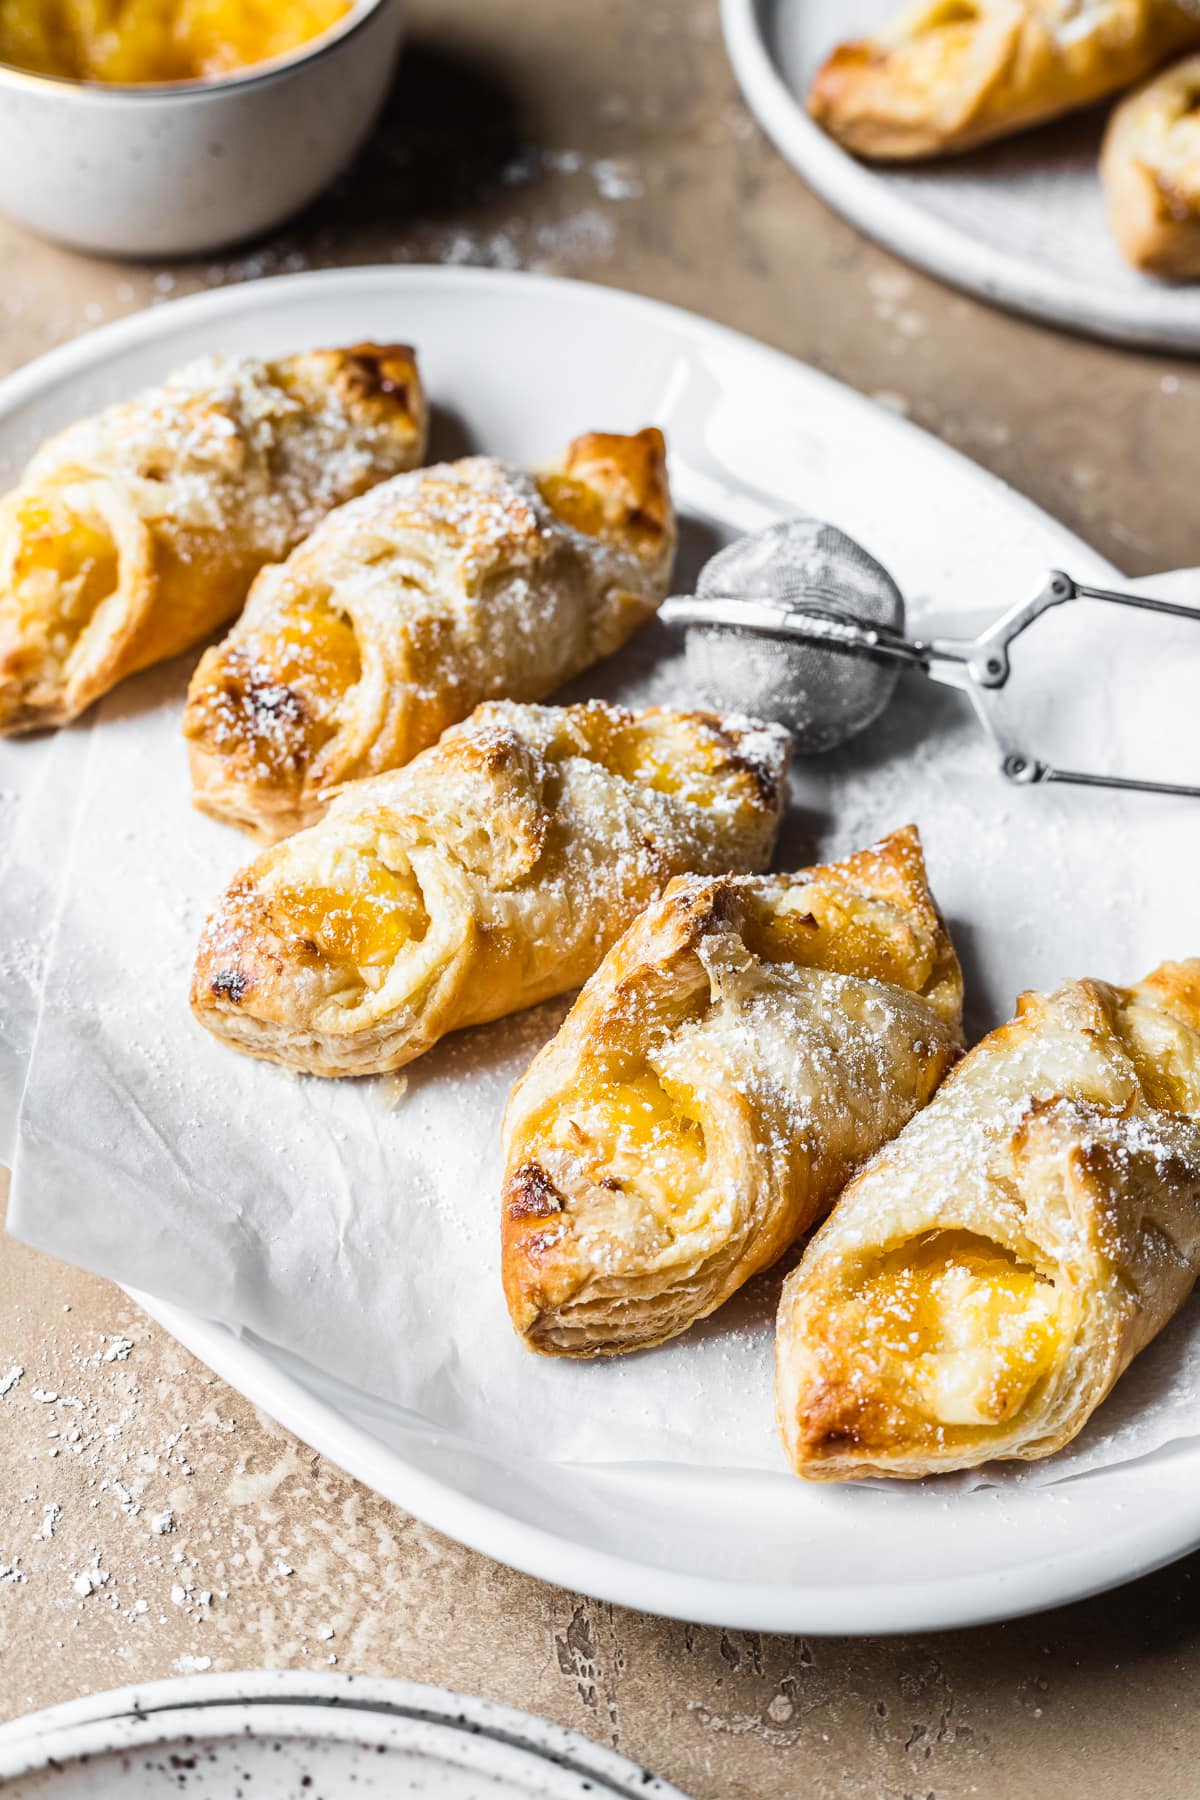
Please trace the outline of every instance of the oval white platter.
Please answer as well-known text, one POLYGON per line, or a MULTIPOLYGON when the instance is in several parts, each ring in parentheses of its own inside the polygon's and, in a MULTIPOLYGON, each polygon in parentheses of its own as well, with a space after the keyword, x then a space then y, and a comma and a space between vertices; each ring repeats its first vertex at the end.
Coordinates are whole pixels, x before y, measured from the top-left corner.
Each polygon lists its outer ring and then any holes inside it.
POLYGON ((1098 108, 957 158, 893 168, 863 164, 844 152, 808 118, 803 103, 812 75, 837 42, 867 34, 896 13, 901 0, 721 0, 726 45, 744 97, 769 137, 810 186, 834 209, 896 254, 981 298, 1086 334, 1132 345, 1188 353, 1200 351, 1200 290, 1169 286, 1137 273, 1123 262, 1106 227, 1097 158, 1108 107, 1098 108))
MULTIPOLYGON (((929 595, 994 613, 1056 565, 1101 582, 1115 571, 1036 508, 934 440, 811 369, 696 317, 619 293, 537 276, 419 268, 338 271, 254 284, 158 308, 67 346, 11 379, 0 393, 0 469, 14 470, 49 429, 212 348, 265 352, 399 334, 416 341, 441 419, 499 454, 535 459, 589 423, 621 428, 655 417, 667 427, 684 526, 684 574, 711 532, 744 530, 789 512, 809 509, 843 524, 886 561, 917 606, 929 595)), ((1188 1459, 1158 1461, 1150 1481, 1133 1465, 1050 1487, 864 1489, 803 1486, 781 1471, 742 1472, 665 1463, 558 1464, 465 1441, 260 1339, 137 1291, 133 1297, 222 1377, 346 1470, 450 1536, 529 1573, 635 1608, 737 1628, 822 1633, 913 1630, 972 1623, 1052 1605, 1125 1580, 1200 1543, 1194 1470, 1188 1459)), ((1006 1007, 1016 986, 1048 972, 1026 965, 987 1004, 1006 1007)), ((124 1279, 136 1282, 131 1244, 124 1279)))
POLYGON ((182 1791, 198 1800, 222 1800, 245 1790, 264 1800, 292 1800, 303 1791, 339 1800, 365 1794, 426 1796, 428 1800, 576 1800, 642 1796, 649 1800, 686 1800, 686 1796, 626 1759, 554 1724, 482 1699, 403 1681, 291 1671, 200 1675, 96 1694, 0 1726, 0 1779, 10 1800, 95 1800, 118 1791, 129 1800, 148 1800, 182 1791))

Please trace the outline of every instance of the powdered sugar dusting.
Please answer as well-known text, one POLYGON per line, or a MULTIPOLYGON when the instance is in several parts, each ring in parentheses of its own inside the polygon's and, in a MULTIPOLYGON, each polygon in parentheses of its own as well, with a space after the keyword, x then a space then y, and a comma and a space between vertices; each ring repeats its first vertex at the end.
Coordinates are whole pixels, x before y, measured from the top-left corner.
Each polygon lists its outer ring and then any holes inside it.
POLYGON ((32 460, 26 478, 29 484, 109 478, 127 483, 138 512, 170 541, 184 562, 199 554, 202 536, 230 536, 255 563, 281 559, 335 505, 416 459, 412 423, 369 413, 330 369, 322 374, 319 355, 271 364, 254 357, 211 356, 199 359, 171 375, 164 384, 72 426, 42 448, 32 460))

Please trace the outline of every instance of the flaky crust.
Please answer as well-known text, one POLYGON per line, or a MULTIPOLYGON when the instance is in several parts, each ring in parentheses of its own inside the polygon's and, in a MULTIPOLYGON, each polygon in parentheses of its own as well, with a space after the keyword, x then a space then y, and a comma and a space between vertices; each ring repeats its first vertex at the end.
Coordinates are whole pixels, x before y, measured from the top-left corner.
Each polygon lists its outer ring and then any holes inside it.
POLYGON ((631 437, 593 433, 580 437, 541 478, 490 457, 477 456, 400 476, 332 514, 284 564, 263 571, 230 635, 204 655, 192 681, 185 722, 196 805, 270 842, 317 820, 339 784, 402 766, 487 699, 538 700, 620 645, 654 612, 667 591, 675 539, 662 434, 653 427, 631 437))
POLYGON ((565 1356, 608 1355, 661 1343, 709 1314, 821 1217, 854 1169, 927 1101, 960 1047, 962 979, 948 934, 929 893, 918 833, 910 827, 840 863, 776 876, 682 877, 628 929, 586 986, 562 1027, 513 1091, 504 1123, 505 1176, 502 1200, 502 1277, 513 1325, 531 1349, 565 1356))
POLYGON ((1130 1362, 1178 1310, 1200 1269, 1200 966, 1200 960, 1164 966, 1130 990, 1082 979, 1049 995, 1023 995, 1016 1018, 985 1039, 958 1067, 928 1107, 851 1183, 783 1289, 777 1336, 777 1419, 796 1473, 821 1480, 880 1475, 917 1477, 1001 1458, 1045 1458, 1075 1437, 1130 1362), (926 1323, 930 1301, 948 1307, 932 1344, 926 1323))
POLYGON ((1115 109, 1105 137, 1101 160, 1110 226, 1119 248, 1130 265, 1169 281, 1200 281, 1200 55, 1192 55, 1150 80, 1115 109))
POLYGON ((682 870, 758 869, 769 861, 783 806, 790 740, 779 728, 655 708, 638 715, 598 702, 563 708, 488 703, 401 770, 350 785, 319 824, 266 852, 234 880, 204 932, 194 973, 191 1004, 204 1026, 240 1050, 293 1068, 324 1075, 375 1073, 400 1068, 449 1032, 521 1009, 583 983, 630 920, 682 870))
POLYGON ((1200 18, 1170 0, 917 0, 875 36, 839 46, 816 74, 808 95, 809 114, 850 152, 874 160, 913 160, 962 151, 1088 105, 1135 82, 1172 55, 1200 44, 1200 18))
POLYGON ((210 358, 175 373, 162 385, 70 427, 38 451, 19 485, 0 502, 0 733, 67 723, 123 677, 194 645, 238 610, 260 568, 287 555, 332 508, 422 460, 427 410, 413 354, 406 346, 362 344, 265 361, 249 357, 210 358))

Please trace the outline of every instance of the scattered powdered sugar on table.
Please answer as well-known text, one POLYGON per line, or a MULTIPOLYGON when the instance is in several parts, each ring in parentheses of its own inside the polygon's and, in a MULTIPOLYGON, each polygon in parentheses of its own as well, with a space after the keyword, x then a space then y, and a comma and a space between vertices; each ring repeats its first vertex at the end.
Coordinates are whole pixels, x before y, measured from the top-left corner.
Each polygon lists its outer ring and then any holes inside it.
MULTIPOLYGON (((645 196, 652 177, 630 154, 597 156, 572 147, 525 144, 493 170, 478 199, 513 194, 513 213, 495 224, 475 228, 428 218, 412 222, 399 240, 373 256, 382 261, 570 273, 610 262, 617 252, 620 213, 645 196), (531 217, 526 190, 536 186, 547 190, 542 216, 531 217)), ((181 269, 162 269, 146 278, 116 282, 110 302, 92 297, 72 307, 48 292, 37 296, 38 334, 46 344, 57 344, 145 305, 157 307, 196 291, 215 290, 255 280, 340 266, 344 261, 344 232, 325 226, 303 231, 286 228, 270 241, 181 269)), ((721 127, 731 135, 744 137, 754 129, 740 108, 731 107, 721 127)), ((0 303, 11 316, 35 310, 27 297, 13 293, 0 303)), ((626 98, 614 94, 604 112, 610 122, 626 117, 626 98)))
POLYGON ((6 1506, 0 1514, 0 1584, 12 1648, 31 1641, 29 1621, 38 1619, 44 1659, 72 1645, 103 1646, 110 1628, 108 1655, 119 1665, 162 1652, 164 1633, 177 1673, 197 1673, 223 1663, 222 1617, 233 1579, 269 1613, 282 1581, 296 1572, 281 1550, 297 1560, 314 1610, 301 1631, 288 1630, 284 1654, 328 1665, 341 1596, 307 1524, 274 1499, 276 1486, 302 1467, 311 1478, 311 1456, 302 1462, 281 1430, 263 1444, 261 1460, 248 1468, 228 1394, 220 1382, 114 1295, 120 1326, 100 1331, 27 1318, 18 1299, 5 1312, 11 1331, 28 1324, 26 1359, 7 1370, 0 1395, 6 1506), (224 1522, 214 1530, 213 1506, 224 1522))
MULTIPOLYGON (((59 1331, 43 1342, 36 1367, 12 1366, 0 1384, 0 1401, 26 1471, 14 1509, 0 1524, 0 1578, 24 1585, 46 1582, 58 1590, 64 1630, 71 1630, 84 1604, 104 1606, 130 1625, 151 1617, 151 1604, 141 1590, 170 1568, 194 1619, 221 1594, 199 1579, 204 1552, 191 1541, 167 1554, 154 1547, 171 1511, 148 1513, 155 1501, 168 1497, 186 1514, 191 1434, 233 1430, 233 1420, 220 1418, 208 1396, 200 1420, 167 1432, 145 1430, 140 1419, 144 1393, 131 1335, 89 1331, 81 1340, 59 1331), (65 1521, 73 1544, 89 1536, 93 1544, 81 1564, 57 1543, 65 1521), (82 1508, 90 1521, 81 1533, 79 1515, 82 1508)), ((201 1389, 216 1388, 215 1377, 197 1374, 201 1389)))

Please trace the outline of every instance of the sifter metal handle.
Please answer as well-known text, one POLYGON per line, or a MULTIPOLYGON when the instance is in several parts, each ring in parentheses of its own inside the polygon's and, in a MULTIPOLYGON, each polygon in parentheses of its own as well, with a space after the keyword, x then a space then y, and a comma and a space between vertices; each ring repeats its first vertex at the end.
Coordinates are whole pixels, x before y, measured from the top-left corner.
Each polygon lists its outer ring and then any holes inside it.
POLYGON ((1200 622, 1200 609, 1164 600, 1094 587, 1077 581, 1063 570, 1053 570, 1033 599, 1014 606, 974 639, 912 639, 886 625, 868 624, 848 616, 843 608, 824 604, 820 590, 813 590, 802 602, 781 603, 766 596, 715 594, 670 596, 660 607, 660 621, 674 627, 725 627, 908 668, 965 693, 997 753, 1004 775, 1019 786, 1049 782, 1200 798, 1200 786, 1058 768, 1008 742, 988 703, 989 695, 1006 686, 1011 674, 1010 647, 1015 640, 1050 609, 1078 599, 1116 604, 1200 622))
POLYGON ((867 625, 815 600, 801 606, 765 598, 706 593, 702 596, 671 596, 662 603, 657 617, 669 627, 727 627, 836 651, 862 655, 882 663, 897 663, 927 672, 928 648, 883 625, 867 625))
POLYGON ((940 668, 930 665, 929 675, 967 693, 980 722, 996 749, 1004 775, 1018 785, 1057 783, 1200 799, 1200 786, 1102 774, 1057 767, 1007 742, 988 706, 988 694, 1004 687, 1011 675, 1010 644, 1050 609, 1075 600, 1093 600, 1188 619, 1200 624, 1200 609, 1151 597, 1094 587, 1077 581, 1063 570, 1052 570, 1041 590, 1030 601, 1016 605, 973 641, 953 646, 953 658, 940 668))

